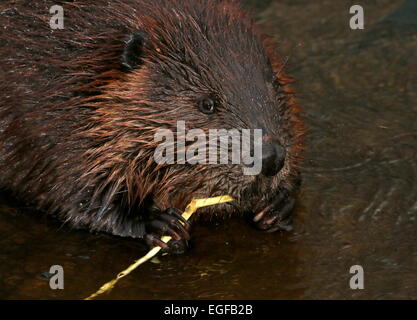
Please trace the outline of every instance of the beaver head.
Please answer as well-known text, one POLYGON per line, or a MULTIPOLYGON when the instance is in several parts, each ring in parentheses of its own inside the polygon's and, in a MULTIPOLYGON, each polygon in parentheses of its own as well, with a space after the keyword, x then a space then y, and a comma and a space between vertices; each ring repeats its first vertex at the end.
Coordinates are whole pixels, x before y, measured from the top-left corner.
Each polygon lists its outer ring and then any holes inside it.
POLYGON ((261 36, 246 13, 234 1, 215 1, 202 3, 201 1, 182 1, 180 11, 167 7, 151 8, 135 22, 135 29, 127 34, 120 55, 124 75, 106 85, 101 95, 94 98, 101 101, 92 120, 97 124, 83 134, 98 137, 105 140, 107 149, 101 152, 91 151, 86 165, 93 172, 112 170, 104 184, 118 184, 112 190, 112 195, 124 189, 128 191, 130 202, 151 200, 161 207, 176 207, 182 209, 193 198, 228 194, 236 199, 232 206, 226 204, 222 207, 208 208, 200 212, 210 217, 216 212, 220 214, 251 211, 256 213, 275 210, 279 203, 274 199, 290 196, 298 183, 298 169, 302 143, 300 136, 303 131, 299 116, 299 109, 288 86, 290 79, 282 73, 283 65, 273 53, 265 37, 261 36), (171 150, 175 158, 175 163, 156 163, 155 152, 164 141, 154 138, 162 128, 168 130, 177 138, 179 123, 184 124, 186 132, 191 129, 200 129, 209 136, 209 129, 237 130, 240 134, 244 129, 261 129, 262 152, 259 156, 262 166, 259 174, 244 174, 247 163, 212 164, 181 162, 180 151, 188 150, 197 143, 208 145, 208 140, 186 141, 183 146, 174 145, 171 150))

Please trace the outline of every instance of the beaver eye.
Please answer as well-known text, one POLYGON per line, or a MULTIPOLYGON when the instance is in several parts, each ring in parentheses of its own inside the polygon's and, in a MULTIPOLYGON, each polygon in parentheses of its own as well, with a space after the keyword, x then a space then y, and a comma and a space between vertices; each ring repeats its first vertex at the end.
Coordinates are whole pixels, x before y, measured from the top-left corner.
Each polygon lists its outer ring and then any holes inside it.
POLYGON ((215 106, 215 102, 210 98, 206 98, 198 102, 198 107, 200 111, 206 114, 213 114, 216 110, 215 106))

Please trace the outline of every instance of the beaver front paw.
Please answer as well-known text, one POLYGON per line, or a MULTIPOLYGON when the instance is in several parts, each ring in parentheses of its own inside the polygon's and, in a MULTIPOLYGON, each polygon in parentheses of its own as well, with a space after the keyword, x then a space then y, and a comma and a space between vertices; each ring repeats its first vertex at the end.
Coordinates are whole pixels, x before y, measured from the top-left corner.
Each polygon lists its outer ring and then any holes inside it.
POLYGON ((145 240, 150 247, 160 246, 162 248, 166 251, 176 254, 183 254, 187 249, 188 245, 188 241, 190 238, 189 232, 190 224, 187 220, 183 218, 180 211, 174 208, 169 208, 164 211, 151 214, 151 215, 145 225, 146 233, 144 237, 145 240), (162 236, 171 236, 172 240, 165 244, 161 239, 162 236))
POLYGON ((293 197, 283 194, 279 194, 275 200, 268 206, 255 215, 253 219, 257 228, 264 231, 269 232, 274 232, 279 230, 288 231, 292 230, 292 219, 291 214, 294 207, 295 201, 293 197))

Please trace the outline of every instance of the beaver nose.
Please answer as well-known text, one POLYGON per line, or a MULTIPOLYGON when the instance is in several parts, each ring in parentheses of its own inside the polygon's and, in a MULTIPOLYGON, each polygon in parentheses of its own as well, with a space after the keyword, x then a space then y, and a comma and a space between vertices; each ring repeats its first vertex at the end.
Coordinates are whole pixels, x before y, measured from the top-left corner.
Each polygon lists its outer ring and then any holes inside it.
POLYGON ((281 145, 277 143, 267 143, 262 146, 262 174, 266 176, 272 176, 277 174, 281 170, 284 165, 286 153, 285 149, 281 145))

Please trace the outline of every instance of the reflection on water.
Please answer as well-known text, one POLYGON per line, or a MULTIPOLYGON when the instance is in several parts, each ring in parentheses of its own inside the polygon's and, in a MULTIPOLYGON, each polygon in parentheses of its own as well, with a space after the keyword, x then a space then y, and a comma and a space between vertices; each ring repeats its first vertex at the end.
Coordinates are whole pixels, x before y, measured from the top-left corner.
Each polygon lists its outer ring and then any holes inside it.
MULTIPOLYGON (((417 298, 417 215, 416 92, 412 85, 416 83, 416 60, 417 26, 410 17, 410 10, 401 10, 402 1, 383 0, 365 4, 365 30, 349 30, 349 8, 344 1, 270 0, 264 1, 246 0, 256 17, 277 40, 284 59, 289 55, 288 70, 298 80, 294 85, 298 93, 298 98, 305 111, 304 118, 309 127, 303 185, 296 211, 295 230, 289 233, 262 234, 248 226, 243 220, 233 220, 217 225, 199 225, 194 230, 194 246, 185 256, 161 256, 158 263, 148 263, 121 281, 106 298, 119 299, 267 298, 272 299, 335 298, 417 298), (349 267, 355 264, 361 264, 365 271, 365 290, 349 290, 349 267)), ((87 296, 145 252, 144 247, 134 241, 61 228, 59 222, 43 217, 3 195, 0 200, 0 298, 81 298, 87 296), (46 272, 52 264, 63 265, 65 272, 65 290, 49 290, 46 272)))

